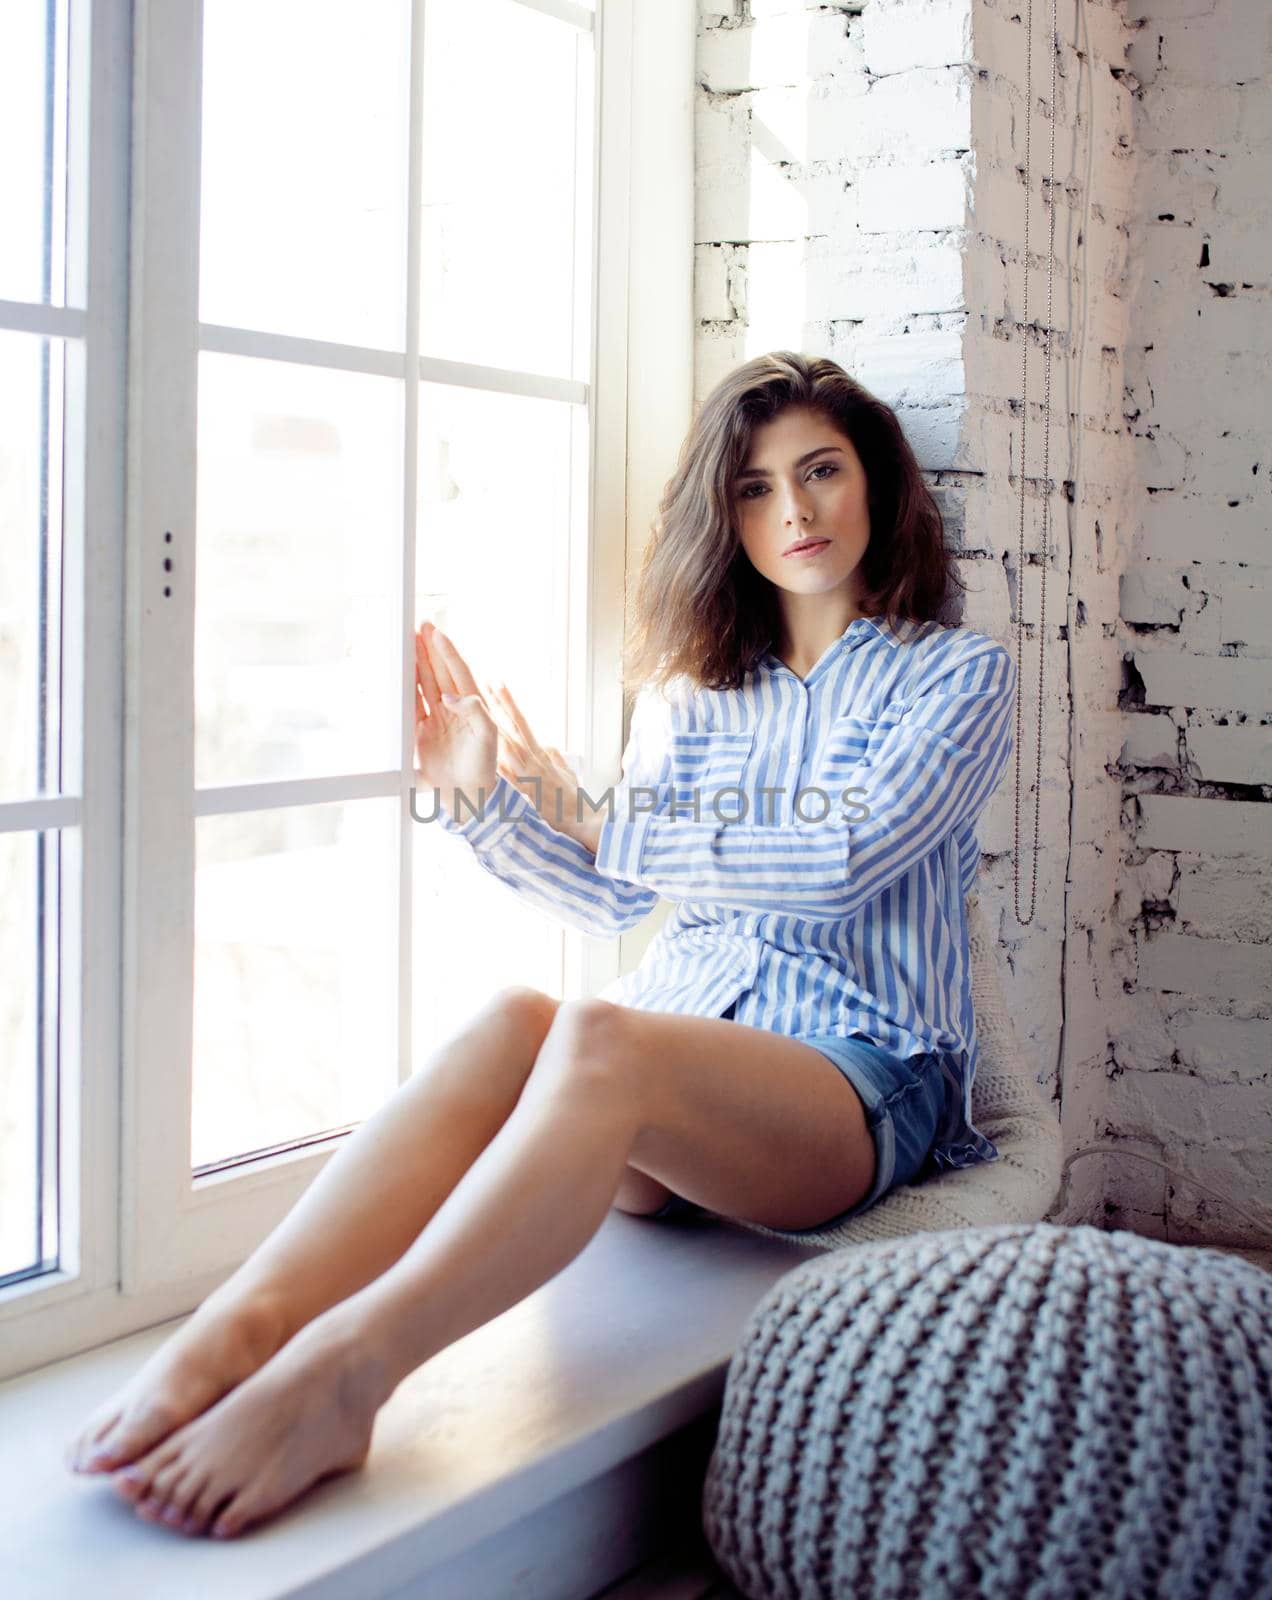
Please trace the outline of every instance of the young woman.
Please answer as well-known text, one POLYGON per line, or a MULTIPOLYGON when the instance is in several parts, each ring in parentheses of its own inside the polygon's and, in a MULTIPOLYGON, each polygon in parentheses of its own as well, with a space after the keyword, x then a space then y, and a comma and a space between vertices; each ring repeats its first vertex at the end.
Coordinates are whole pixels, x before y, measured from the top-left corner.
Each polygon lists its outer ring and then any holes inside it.
POLYGON ((364 1462, 378 1408, 416 1366, 551 1280, 588 1243, 611 1209, 658 1216, 679 1202, 797 1237, 865 1210, 896 1185, 998 1154, 970 1121, 975 1045, 963 903, 979 859, 974 827, 1009 758, 1015 669, 996 640, 938 620, 958 589, 938 510, 894 414, 828 360, 779 351, 728 374, 700 408, 665 493, 641 576, 627 686, 637 691, 621 780, 598 810, 577 803, 577 778, 557 751, 542 749, 506 690, 482 692, 454 643, 427 624, 417 638, 417 778, 453 804, 437 818, 519 895, 601 936, 634 926, 665 895, 676 907, 638 968, 593 999, 563 1002, 528 988, 501 991, 342 1146, 286 1219, 71 1443, 69 1466, 106 1473, 138 1513, 191 1533, 236 1534, 270 1516, 318 1480, 364 1462))

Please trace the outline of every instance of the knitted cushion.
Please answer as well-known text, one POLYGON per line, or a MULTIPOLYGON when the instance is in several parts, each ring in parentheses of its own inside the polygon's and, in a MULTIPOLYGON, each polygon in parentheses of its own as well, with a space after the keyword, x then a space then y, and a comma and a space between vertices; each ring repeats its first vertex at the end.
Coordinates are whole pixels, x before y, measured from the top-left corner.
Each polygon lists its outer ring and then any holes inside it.
POLYGON ((998 1147, 998 1159, 966 1168, 941 1170, 916 1185, 899 1185, 857 1218, 833 1228, 804 1233, 770 1228, 758 1223, 730 1218, 727 1225, 770 1237, 790 1239, 831 1250, 869 1240, 905 1237, 914 1233, 1011 1222, 1028 1223, 1048 1218, 1059 1203, 1062 1145, 1058 1120, 1020 1047, 1003 995, 997 971, 997 941, 990 935, 974 892, 965 899, 970 951, 972 999, 980 1052, 972 1090, 973 1123, 998 1147))
POLYGON ((702 1492, 703 1529, 721 1567, 749 1600, 915 1600, 1028 1596, 1030 1600, 1268 1600, 1272 1595, 1272 1273, 1216 1250, 1169 1245, 1127 1232, 1038 1224, 969 1229, 808 1258, 779 1279, 751 1315, 729 1368, 718 1435, 702 1492))

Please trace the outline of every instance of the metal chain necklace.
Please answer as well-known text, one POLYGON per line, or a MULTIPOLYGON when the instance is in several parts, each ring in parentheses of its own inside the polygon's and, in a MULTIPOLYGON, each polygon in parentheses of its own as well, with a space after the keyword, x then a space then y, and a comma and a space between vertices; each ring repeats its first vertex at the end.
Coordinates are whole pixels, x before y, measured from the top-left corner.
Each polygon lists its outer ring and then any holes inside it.
MULTIPOLYGON (((1020 844, 1022 711, 1019 691, 1016 700, 1014 885, 1016 918, 1023 927, 1032 921, 1036 901, 1041 790, 1044 667, 1046 650, 1046 583, 1049 560, 1049 452, 1055 216, 1056 207, 1055 182, 1056 71, 1058 44, 1055 0, 1051 2, 1051 42, 1050 153, 1047 193, 1050 222, 1047 268, 1047 309, 1044 329, 1044 366, 1042 498, 1043 502, 1038 671, 1037 754, 1035 790, 1032 890, 1028 916, 1020 914, 1020 844)), ((1026 40, 1024 219, 1022 338, 1020 496, 1017 596, 1017 662, 1018 686, 1022 678, 1024 613, 1026 485, 1026 442, 1028 415, 1027 371, 1030 334, 1028 322, 1029 258, 1029 221, 1031 194, 1030 152, 1032 115, 1033 0, 1028 0, 1026 40)))

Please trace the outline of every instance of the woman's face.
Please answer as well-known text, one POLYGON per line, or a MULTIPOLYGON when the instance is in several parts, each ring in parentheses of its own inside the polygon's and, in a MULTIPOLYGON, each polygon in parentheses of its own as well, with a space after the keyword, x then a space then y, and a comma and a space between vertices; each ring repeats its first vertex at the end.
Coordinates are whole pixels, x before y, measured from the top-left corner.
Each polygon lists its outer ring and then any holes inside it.
POLYGON ((754 429, 749 454, 731 489, 733 519, 743 550, 757 571, 790 595, 821 595, 843 589, 856 601, 856 573, 867 549, 870 533, 865 472, 852 442, 825 417, 803 408, 791 407, 754 429), (785 554, 794 543, 817 538, 826 542, 810 555, 785 554))

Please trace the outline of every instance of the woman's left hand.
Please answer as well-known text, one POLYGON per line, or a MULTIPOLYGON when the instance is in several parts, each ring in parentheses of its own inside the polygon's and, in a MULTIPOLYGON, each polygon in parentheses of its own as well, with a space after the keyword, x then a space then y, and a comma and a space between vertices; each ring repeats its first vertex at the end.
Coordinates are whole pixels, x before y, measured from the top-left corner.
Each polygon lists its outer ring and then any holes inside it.
POLYGON ((506 685, 484 685, 486 702, 494 711, 499 734, 498 772, 532 802, 553 828, 576 840, 594 855, 605 814, 579 806, 579 778, 558 748, 539 744, 506 685))

